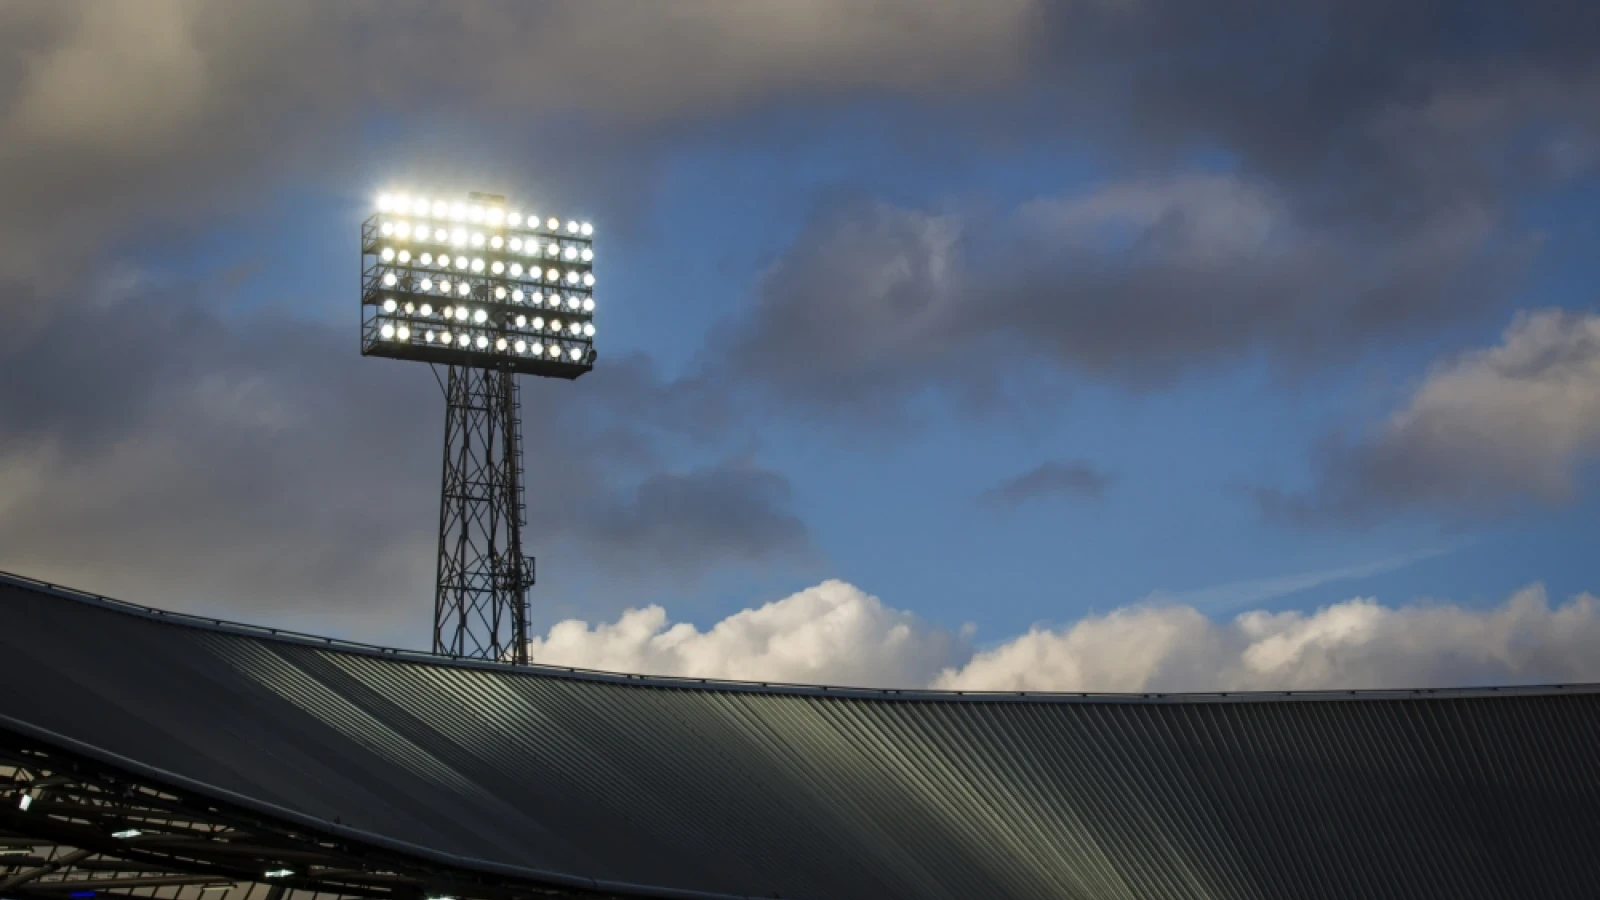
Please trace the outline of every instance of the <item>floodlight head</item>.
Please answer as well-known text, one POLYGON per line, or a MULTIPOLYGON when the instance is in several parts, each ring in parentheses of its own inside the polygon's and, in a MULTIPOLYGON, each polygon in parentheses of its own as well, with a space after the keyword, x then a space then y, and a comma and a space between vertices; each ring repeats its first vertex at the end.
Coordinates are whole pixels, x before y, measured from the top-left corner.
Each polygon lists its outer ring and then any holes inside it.
POLYGON ((376 213, 362 225, 362 354, 572 379, 589 371, 594 363, 593 224, 576 219, 545 218, 510 207, 503 196, 476 193, 455 200, 432 193, 394 190, 379 195, 376 213), (544 320, 515 314, 525 304, 563 310, 563 321, 552 320, 547 334, 544 320), (444 308, 431 305, 441 297, 454 301, 444 308), (547 299, 542 286, 554 286, 547 299))

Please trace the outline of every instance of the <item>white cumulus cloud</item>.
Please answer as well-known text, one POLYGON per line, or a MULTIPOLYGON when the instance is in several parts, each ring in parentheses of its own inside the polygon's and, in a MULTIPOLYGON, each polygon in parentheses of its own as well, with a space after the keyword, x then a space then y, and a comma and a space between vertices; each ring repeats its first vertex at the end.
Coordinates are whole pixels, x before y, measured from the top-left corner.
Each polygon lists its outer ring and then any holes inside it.
POLYGON ((1356 598, 1308 612, 1251 612, 1216 621, 1190 605, 1133 605, 1058 627, 1039 627, 986 649, 974 649, 970 633, 937 627, 837 579, 771 603, 733 614, 704 630, 688 623, 672 623, 659 605, 627 611, 614 623, 561 622, 531 644, 532 657, 540 663, 647 674, 861 686, 1021 691, 1241 691, 1435 687, 1600 680, 1600 600, 1586 592, 1554 607, 1540 584, 1523 588, 1498 605, 1483 609, 1431 602, 1388 607, 1371 598, 1356 598))

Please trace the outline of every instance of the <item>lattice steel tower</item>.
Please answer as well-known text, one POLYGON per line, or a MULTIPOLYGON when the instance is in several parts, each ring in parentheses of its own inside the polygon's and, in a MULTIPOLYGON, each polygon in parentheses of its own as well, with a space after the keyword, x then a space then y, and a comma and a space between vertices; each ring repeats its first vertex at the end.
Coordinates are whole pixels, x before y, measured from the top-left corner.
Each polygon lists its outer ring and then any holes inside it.
POLYGON ((595 360, 592 225, 508 211, 503 197, 471 193, 465 203, 387 193, 362 228, 362 354, 443 364, 446 413, 435 598, 434 651, 455 656, 526 664, 530 589, 534 582, 534 559, 522 551, 525 516, 518 373, 572 380, 591 370, 595 360))

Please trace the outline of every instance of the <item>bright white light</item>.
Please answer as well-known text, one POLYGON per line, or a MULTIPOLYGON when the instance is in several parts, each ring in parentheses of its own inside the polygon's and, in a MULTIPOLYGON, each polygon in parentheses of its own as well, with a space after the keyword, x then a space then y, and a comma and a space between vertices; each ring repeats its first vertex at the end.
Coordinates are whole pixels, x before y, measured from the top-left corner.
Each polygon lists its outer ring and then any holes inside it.
POLYGON ((496 349, 500 351, 504 351, 507 349, 508 343, 504 337, 501 337, 496 340, 496 349))
POLYGON ((415 306, 412 302, 407 302, 404 307, 404 310, 407 315, 411 315, 415 313, 415 306))
POLYGON ((468 318, 469 312, 465 307, 457 307, 455 310, 455 318, 459 321, 464 321, 468 318))
POLYGON ((397 279, 394 273, 390 272, 383 275, 383 283, 387 286, 391 287, 396 285, 397 279))
POLYGON ((460 334, 457 339, 460 346, 465 347, 469 345, 470 341, 470 337, 466 334, 460 334))
POLYGON ((455 228, 450 235, 450 241, 453 246, 465 246, 467 239, 467 232, 461 228, 455 228))
POLYGON ((392 313, 396 311, 397 307, 397 302, 392 298, 384 300, 383 307, 384 311, 388 313, 392 313))
POLYGON ((428 330, 430 331, 426 331, 424 337, 427 342, 431 343, 435 342, 436 337, 434 331, 428 330))
POLYGON ((413 213, 418 216, 427 216, 432 206, 427 199, 419 197, 414 200, 412 206, 413 213))
POLYGON ((433 283, 431 279, 424 277, 421 281, 419 286, 422 292, 427 292, 432 291, 433 283))
POLYGON ((487 212, 486 217, 487 221, 492 225, 498 226, 504 219, 504 210, 497 208, 490 208, 487 212))
POLYGON ((403 213, 410 208, 410 199, 407 195, 401 194, 397 194, 392 197, 392 207, 395 211, 403 213))
POLYGON ((567 246, 563 252, 563 258, 570 261, 576 259, 577 255, 577 248, 574 246, 567 246))
POLYGON ((592 236, 593 232, 593 227, 591 223, 585 222, 581 225, 580 230, 581 234, 586 237, 592 236))
POLYGON ((584 299, 582 306, 585 312, 592 312, 595 308, 595 302, 592 297, 584 299))
POLYGON ((577 295, 569 295, 567 299, 567 305, 569 309, 576 311, 580 305, 580 301, 577 295))
POLYGON ((380 258, 385 262, 393 260, 395 256, 394 248, 386 247, 380 252, 380 258))
POLYGON ((574 347, 569 350, 570 358, 575 362, 580 360, 582 355, 582 348, 574 347))
POLYGON ((572 220, 567 223, 567 231, 574 234, 578 233, 580 226, 578 222, 574 220, 572 220))
POLYGON ((546 225, 549 230, 558 230, 560 223, 558 219, 554 217, 550 217, 547 221, 546 225))
POLYGON ((439 292, 446 294, 450 293, 451 285, 448 280, 441 279, 438 283, 439 292))
POLYGON ((433 310, 430 304, 425 303, 421 305, 419 311, 420 315, 427 317, 433 315, 433 310))
POLYGON ((33 799, 32 795, 29 793, 23 793, 18 804, 21 811, 28 811, 32 805, 33 799))
POLYGON ((434 218, 442 218, 446 216, 448 212, 448 204, 441 200, 437 200, 432 203, 431 213, 434 218))
POLYGON ((494 295, 497 300, 504 300, 506 297, 506 289, 502 286, 496 286, 495 288, 494 295))
POLYGON ((393 197, 387 193, 378 195, 376 203, 378 211, 387 212, 393 208, 393 197))
POLYGON ((529 294, 528 299, 531 304, 537 305, 543 302, 543 296, 539 291, 535 290, 529 294))
POLYGON ((473 248, 480 248, 484 246, 485 242, 485 236, 480 232, 475 232, 471 234, 470 243, 473 248))
POLYGON ((485 349, 488 345, 488 340, 484 335, 479 335, 476 340, 476 342, 478 349, 485 349))
POLYGON ((551 268, 546 271, 546 281, 558 282, 560 278, 560 273, 556 268, 551 268))
POLYGON ((593 287, 596 281, 595 276, 591 273, 584 273, 582 280, 586 287, 593 287))
POLYGON ((577 335, 581 333, 581 324, 575 321, 569 324, 569 330, 572 334, 577 335))
POLYGON ((560 355, 561 349, 559 345, 553 343, 548 346, 548 352, 551 357, 559 357, 560 355))
POLYGON ((385 339, 393 339, 395 332, 394 326, 386 323, 380 329, 381 336, 385 339))
POLYGON ((527 351, 527 343, 522 340, 517 340, 513 346, 516 353, 523 354, 527 351))
POLYGON ((591 262, 595 256, 592 248, 585 247, 580 254, 582 260, 586 262, 591 262))
POLYGON ((473 321, 478 324, 484 324, 487 318, 487 314, 485 310, 479 309, 473 314, 473 321))
POLYGON ((516 327, 520 329, 527 327, 527 318, 522 315, 518 315, 515 320, 516 327))
POLYGON ((465 269, 469 264, 468 258, 464 256, 459 256, 455 258, 455 264, 458 269, 465 269))
POLYGON ((492 249, 501 249, 504 245, 504 240, 500 235, 495 235, 490 238, 489 244, 492 249))
POLYGON ((462 203, 458 202, 451 205, 449 215, 451 219, 459 221, 466 217, 466 206, 462 203))
POLYGON ((394 232, 394 226, 392 222, 384 222, 380 227, 380 233, 384 236, 392 236, 394 232))
POLYGON ((471 270, 476 273, 484 271, 484 260, 480 258, 474 258, 471 262, 471 270))
POLYGON ((551 331, 558 333, 562 330, 563 326, 561 321, 558 319, 553 319, 549 322, 551 331))
POLYGON ((519 263, 512 263, 510 266, 510 274, 514 277, 520 277, 523 273, 523 266, 519 263))
POLYGON ((525 298, 520 288, 514 288, 511 293, 511 298, 512 302, 519 303, 525 298))
POLYGON ((475 204, 468 207, 468 220, 475 223, 482 223, 484 216, 484 208, 480 205, 475 204))
POLYGON ((419 258, 420 263, 424 266, 432 266, 433 262, 433 257, 431 253, 423 252, 419 258))
POLYGON ((554 258, 559 257, 561 250, 559 243, 553 241, 548 244, 546 251, 547 256, 554 258))
POLYGON ((521 225, 522 221, 522 217, 520 213, 512 210, 507 216, 507 223, 513 227, 517 227, 521 225))
POLYGON ((534 330, 544 330, 545 323, 542 317, 534 317, 531 324, 534 330))
POLYGON ((448 240, 449 232, 443 228, 437 228, 434 233, 434 241, 442 243, 448 240))
POLYGON ((566 281, 571 284, 575 284, 579 281, 580 277, 579 273, 574 270, 569 270, 566 274, 566 281))
POLYGON ((471 285, 465 282, 460 282, 457 287, 457 292, 459 296, 466 297, 471 293, 471 285))
POLYGON ((516 252, 520 252, 522 249, 523 243, 521 238, 514 237, 509 240, 509 250, 516 252))
POLYGON ((405 221, 399 221, 395 227, 395 235, 402 239, 410 238, 411 230, 411 226, 409 222, 405 221))
POLYGON ((270 878, 276 878, 287 877, 293 875, 293 870, 284 868, 266 871, 263 877, 270 878))
POLYGON ((402 250, 397 254, 398 261, 402 264, 409 264, 411 257, 409 250, 402 250))
POLYGON ((587 337, 594 337, 596 330, 592 322, 584 323, 583 328, 583 334, 587 337))
POLYGON ((410 330, 405 326, 401 326, 396 329, 396 336, 398 340, 405 341, 410 339, 410 330))

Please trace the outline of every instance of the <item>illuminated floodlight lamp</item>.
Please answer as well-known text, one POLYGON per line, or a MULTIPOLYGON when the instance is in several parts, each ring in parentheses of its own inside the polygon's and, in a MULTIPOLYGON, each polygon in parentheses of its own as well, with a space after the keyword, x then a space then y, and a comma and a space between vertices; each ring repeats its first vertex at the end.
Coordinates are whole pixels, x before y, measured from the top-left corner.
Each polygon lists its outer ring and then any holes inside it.
POLYGON ((378 195, 374 213, 362 224, 362 354, 366 355, 568 379, 577 378, 594 367, 594 224, 525 212, 498 196, 476 194, 457 200, 431 190, 393 189, 378 195), (546 343, 539 327, 517 313, 525 304, 562 310, 561 344, 546 343), (460 327, 451 335, 438 329, 434 305, 443 297, 453 305, 439 309, 437 314, 460 327))
POLYGON ((264 872, 264 877, 268 879, 273 879, 289 877, 294 874, 293 870, 288 868, 271 869, 264 872))
POLYGON ((130 828, 112 833, 112 837, 118 839, 129 839, 140 836, 143 832, 138 829, 134 829, 130 828))

